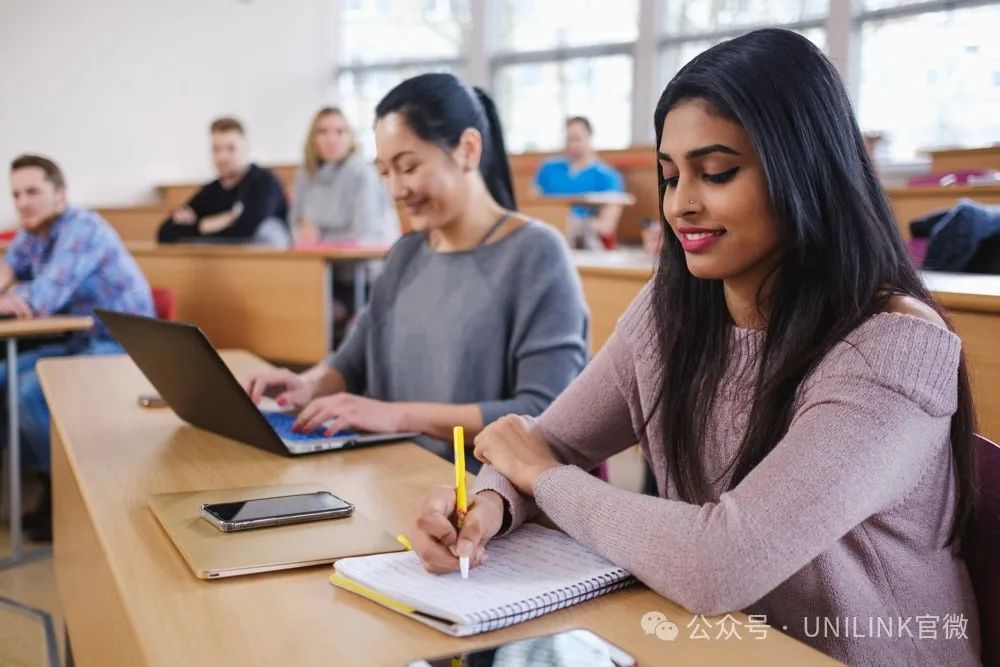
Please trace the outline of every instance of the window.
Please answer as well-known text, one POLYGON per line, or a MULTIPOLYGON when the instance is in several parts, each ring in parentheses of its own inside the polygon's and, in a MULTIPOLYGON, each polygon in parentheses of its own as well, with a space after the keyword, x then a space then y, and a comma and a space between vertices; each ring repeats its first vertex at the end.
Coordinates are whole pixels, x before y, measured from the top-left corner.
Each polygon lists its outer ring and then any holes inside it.
POLYGON ((863 9, 867 11, 891 8, 906 7, 904 6, 919 4, 927 0, 864 0, 861 4, 863 9))
POLYGON ((631 142, 632 81, 633 77, 632 44, 638 36, 639 0, 579 0, 571 5, 550 0, 503 0, 492 4, 493 40, 496 48, 490 59, 493 73, 493 91, 504 127, 508 147, 511 152, 559 150, 563 144, 566 117, 577 115, 587 116, 594 125, 594 146, 603 149, 627 147, 631 142))
POLYGON ((648 142, 653 136, 642 120, 653 113, 633 114, 633 104, 648 105, 685 63, 717 43, 762 27, 780 27, 800 33, 831 55, 846 80, 862 129, 883 135, 879 158, 884 162, 914 161, 921 148, 946 145, 982 145, 1000 141, 1000 42, 995 31, 1000 22, 1000 0, 770 0, 578 0, 572 4, 549 0, 334 0, 339 11, 339 60, 331 97, 340 104, 358 129, 361 145, 371 152, 371 126, 375 103, 393 86, 406 77, 429 71, 450 71, 490 91, 498 105, 510 151, 558 150, 562 144, 565 117, 584 114, 594 122, 596 147, 607 149, 648 142), (635 67, 634 56, 658 52, 654 67, 635 67))
POLYGON ((375 105, 394 86, 407 78, 426 72, 445 71, 461 75, 462 55, 470 21, 468 0, 338 0, 340 12, 340 56, 333 97, 354 127, 361 150, 368 157, 374 157, 374 139, 372 129, 375 105))
POLYGON ((630 123, 632 88, 632 57, 624 55, 604 56, 510 65, 499 68, 495 80, 495 90, 509 152, 558 150, 562 147, 566 117, 577 115, 587 116, 594 126, 594 145, 601 149, 627 147, 630 143, 630 123))
MULTIPOLYGON (((661 83, 659 87, 661 91, 679 70, 697 55, 715 45, 738 35, 730 35, 724 38, 701 40, 688 40, 669 41, 661 50, 659 71, 661 83)), ((794 31, 804 36, 825 51, 826 32, 824 28, 807 28, 794 31)))
POLYGON ((665 0, 663 15, 664 33, 679 35, 718 32, 742 28, 789 25, 811 20, 824 21, 827 11, 827 0, 771 0, 764 2, 757 0, 665 0))
MULTIPOLYGON (((984 145, 1000 140, 1000 40, 996 31, 1000 23, 1000 4, 958 9, 942 8, 924 13, 860 18, 860 77, 858 95, 858 114, 863 130, 882 133, 885 138, 880 158, 892 162, 913 161, 921 148, 950 145, 984 145)), ((892 0, 866 0, 865 7, 883 7, 902 3, 892 0)))
POLYGON ((341 66, 386 62, 397 62, 411 60, 458 59, 462 50, 463 26, 469 25, 468 1, 420 0, 341 0, 341 66))
POLYGON ((611 2, 604 0, 575 0, 572 4, 550 0, 503 0, 496 4, 495 13, 492 17, 497 23, 496 42, 498 51, 537 51, 556 48, 627 42, 635 41, 638 31, 638 0, 618 0, 611 2))
POLYGON ((430 67, 414 66, 402 66, 392 68, 355 71, 347 69, 341 71, 337 84, 339 105, 352 125, 362 154, 368 157, 374 158, 375 152, 373 128, 375 107, 384 95, 401 81, 419 74, 435 71, 453 71, 445 66, 430 67))
POLYGON ((662 33, 658 74, 660 91, 684 65, 700 53, 721 42, 762 27, 783 27, 803 35, 825 50, 826 34, 825 24, 828 7, 828 0, 777 0, 767 3, 750 0, 662 0, 662 33))

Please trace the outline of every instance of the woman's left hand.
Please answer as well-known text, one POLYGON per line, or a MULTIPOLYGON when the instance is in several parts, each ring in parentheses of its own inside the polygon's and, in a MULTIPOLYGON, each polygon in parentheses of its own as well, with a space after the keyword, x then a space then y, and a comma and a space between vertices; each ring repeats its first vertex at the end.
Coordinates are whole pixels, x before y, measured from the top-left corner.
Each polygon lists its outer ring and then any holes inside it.
POLYGON ((533 418, 519 415, 507 415, 486 427, 474 440, 475 445, 474 454, 479 460, 492 466, 518 488, 519 492, 533 497, 535 481, 544 471, 560 465, 533 418))
POLYGON ((314 399, 300 412, 293 426, 294 432, 309 433, 324 426, 325 423, 330 422, 325 428, 325 435, 334 435, 337 431, 356 430, 380 433, 391 433, 403 431, 403 411, 399 405, 343 392, 314 399))

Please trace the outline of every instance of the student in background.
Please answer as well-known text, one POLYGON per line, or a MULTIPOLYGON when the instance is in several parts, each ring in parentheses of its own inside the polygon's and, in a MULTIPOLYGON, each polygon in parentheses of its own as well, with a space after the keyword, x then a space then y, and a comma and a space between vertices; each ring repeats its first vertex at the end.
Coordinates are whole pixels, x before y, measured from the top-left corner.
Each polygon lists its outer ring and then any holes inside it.
POLYGON ((296 242, 308 244, 343 241, 358 242, 393 242, 399 237, 399 222, 394 205, 371 162, 364 159, 358 150, 353 132, 341 110, 335 107, 323 107, 313 118, 305 144, 303 165, 296 174, 289 220, 294 231, 296 242))
MULTIPOLYGON (((624 192, 621 174, 599 159, 592 146, 592 127, 588 119, 582 116, 568 118, 565 126, 566 156, 552 158, 543 164, 536 176, 535 183, 540 195, 566 195, 605 192, 624 192)), ((622 211, 622 206, 614 203, 598 206, 575 206, 570 210, 569 230, 570 246, 580 249, 613 249, 617 247, 617 227, 622 211)))
MULTIPOLYGON (((64 177, 59 167, 46 157, 25 154, 12 161, 10 178, 14 202, 22 226, 9 246, 0 267, 0 313, 11 313, 22 319, 55 315, 91 315, 96 307, 148 316, 155 314, 149 285, 114 229, 95 212, 68 206, 64 177)), ((39 508, 26 518, 25 529, 32 540, 51 540, 51 521, 49 412, 34 367, 40 358, 73 355, 121 353, 120 349, 100 322, 90 331, 23 344, 18 360, 19 419, 26 466, 41 476, 45 495, 39 508)), ((6 365, 0 365, 0 391, 7 387, 6 365)), ((4 437, 8 427, 0 425, 4 437)))
POLYGON ((292 242, 286 219, 287 203, 280 181, 270 171, 251 163, 249 159, 249 147, 243 126, 234 118, 220 118, 213 122, 210 128, 213 163, 219 178, 205 186, 185 205, 175 210, 159 229, 158 240, 162 243, 188 242, 245 243, 286 249, 292 242))
POLYGON ((454 489, 438 488, 427 498, 409 539, 431 571, 457 570, 456 552, 480 562, 487 539, 541 511, 568 534, 637 576, 652 589, 697 614, 716 615, 742 610, 848 664, 979 664, 979 620, 964 553, 974 508, 973 407, 961 345, 913 267, 835 67, 810 41, 792 31, 759 30, 712 47, 688 63, 665 89, 654 114, 665 241, 656 275, 620 319, 616 331, 585 371, 538 420, 510 415, 486 428, 475 440, 475 454, 485 465, 460 536, 453 529, 454 489), (583 470, 639 441, 654 469, 660 498, 611 487, 583 470), (956 633, 917 634, 920 618, 952 619, 956 633), (855 618, 856 630, 834 633, 826 623, 855 618), (893 634, 872 634, 878 624, 893 623, 893 634))
POLYGON ((376 107, 376 165, 392 196, 408 211, 413 230, 394 244, 368 304, 342 347, 327 360, 302 375, 279 369, 250 378, 247 389, 254 400, 278 390, 277 402, 301 408, 296 427, 307 432, 326 424, 328 432, 351 428, 379 432, 417 431, 425 434, 420 443, 447 459, 451 457, 451 428, 461 424, 471 435, 510 411, 538 415, 583 368, 587 360, 588 318, 580 284, 561 236, 548 225, 524 219, 517 213, 501 128, 493 102, 482 90, 469 88, 452 74, 434 73, 408 79, 389 92, 376 107))
MULTIPOLYGON (((335 107, 324 107, 314 116, 305 143, 303 165, 296 174, 289 220, 294 230, 296 245, 310 245, 327 242, 392 243, 399 237, 400 227, 396 209, 374 166, 360 154, 351 128, 341 110, 335 107)), ((356 312, 354 283, 355 275, 352 267, 339 264, 334 267, 334 341, 342 341, 351 316, 356 312)), ((381 263, 368 262, 366 266, 368 275, 373 278, 381 268, 381 263)))

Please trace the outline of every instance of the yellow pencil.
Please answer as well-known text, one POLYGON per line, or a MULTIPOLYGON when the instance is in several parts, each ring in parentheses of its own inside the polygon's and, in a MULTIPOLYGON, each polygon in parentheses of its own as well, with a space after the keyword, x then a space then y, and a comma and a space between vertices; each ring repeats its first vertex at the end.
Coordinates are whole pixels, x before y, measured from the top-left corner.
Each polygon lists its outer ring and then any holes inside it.
MULTIPOLYGON (((464 436, 464 430, 462 426, 454 426, 453 435, 456 481, 455 485, 456 491, 456 526, 460 529, 463 524, 465 515, 468 509, 468 503, 466 483, 466 478, 464 436)), ((459 559, 462 578, 468 578, 469 566, 469 556, 463 556, 459 559)))

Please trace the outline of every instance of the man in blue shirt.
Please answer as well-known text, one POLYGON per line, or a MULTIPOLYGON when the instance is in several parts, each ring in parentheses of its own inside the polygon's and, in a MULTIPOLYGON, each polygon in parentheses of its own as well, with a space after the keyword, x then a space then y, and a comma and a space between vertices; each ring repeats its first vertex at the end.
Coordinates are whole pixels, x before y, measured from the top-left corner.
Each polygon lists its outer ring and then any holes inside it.
MULTIPOLYGON (((598 158, 592 146, 592 128, 588 118, 578 116, 567 119, 565 130, 566 147, 565 156, 550 159, 543 164, 536 176, 535 183, 541 195, 567 195, 625 191, 621 174, 598 158)), ((574 206, 570 211, 569 230, 570 243, 573 248, 592 249, 612 249, 617 247, 616 231, 622 208, 619 204, 607 204, 599 206, 574 206)))
MULTIPOLYGON (((155 315, 151 292, 147 280, 113 228, 94 212, 67 206, 64 176, 55 162, 41 156, 25 155, 15 159, 11 166, 11 183, 14 202, 22 226, 8 248, 0 267, 0 312, 26 318, 60 315, 91 315, 96 307, 149 316, 155 315)), ((29 537, 42 540, 51 536, 51 499, 49 493, 49 474, 51 462, 49 447, 49 413, 35 370, 35 363, 42 357, 116 353, 121 351, 106 329, 99 323, 90 331, 24 344, 18 360, 20 420, 25 465, 40 474, 47 495, 38 510, 27 518, 25 526, 29 537)), ((0 364, 0 391, 7 389, 7 368, 0 364)), ((0 424, 4 437, 7 431, 6 424, 0 424)))

